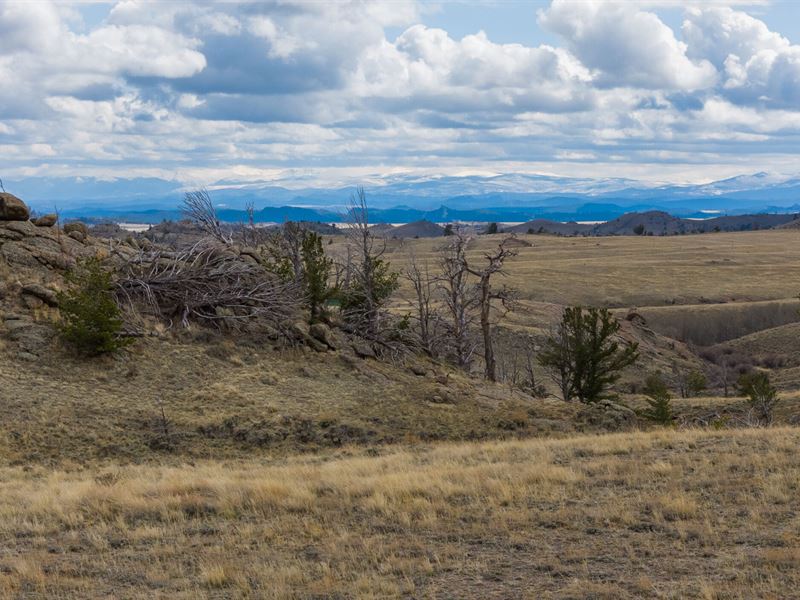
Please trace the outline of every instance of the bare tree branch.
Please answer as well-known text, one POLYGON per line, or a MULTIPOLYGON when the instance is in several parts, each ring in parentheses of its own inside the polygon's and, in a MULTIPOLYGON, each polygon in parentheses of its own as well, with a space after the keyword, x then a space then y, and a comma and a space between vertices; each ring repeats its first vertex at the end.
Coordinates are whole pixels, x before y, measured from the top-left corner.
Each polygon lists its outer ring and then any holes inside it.
POLYGON ((197 191, 188 192, 184 195, 184 199, 182 207, 182 211, 185 217, 197 224, 204 232, 223 244, 230 245, 233 243, 231 235, 224 232, 218 217, 209 193, 205 188, 197 191))
POLYGON ((171 326, 177 322, 187 327, 191 320, 209 323, 234 323, 260 317, 280 330, 286 322, 292 319, 301 303, 301 293, 293 283, 285 283, 261 266, 241 259, 238 255, 223 247, 203 241, 184 251, 142 251, 126 263, 117 282, 117 297, 135 312, 141 310, 166 322, 171 326))

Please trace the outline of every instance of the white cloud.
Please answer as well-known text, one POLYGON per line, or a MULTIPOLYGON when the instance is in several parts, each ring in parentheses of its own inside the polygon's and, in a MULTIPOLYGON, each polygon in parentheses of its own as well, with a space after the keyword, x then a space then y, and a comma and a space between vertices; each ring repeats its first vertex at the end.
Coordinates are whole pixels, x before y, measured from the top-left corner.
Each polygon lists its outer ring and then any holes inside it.
POLYGON ((689 45, 689 52, 692 56, 706 58, 722 68, 724 77, 722 89, 729 98, 738 103, 756 103, 776 107, 800 107, 800 46, 791 44, 788 39, 775 32, 769 30, 765 23, 743 12, 724 7, 690 9, 682 28, 683 34, 689 45))
POLYGON ((691 90, 708 88, 716 82, 716 70, 707 60, 691 60, 686 53, 686 45, 676 39, 673 31, 654 13, 639 9, 635 3, 606 2, 597 0, 587 0, 583 2, 571 2, 567 0, 555 0, 548 9, 540 13, 539 20, 540 24, 564 37, 572 51, 588 67, 596 71, 598 83, 611 86, 630 86, 657 89, 680 89, 691 90))
POLYGON ((669 0, 630 2, 553 2, 538 21, 565 41, 551 44, 498 43, 490 24, 465 36, 424 24, 425 12, 411 0, 392 2, 234 2, 126 0, 115 4, 105 19, 83 24, 75 4, 0 0, 0 80, 14 83, 0 88, 0 141, 11 172, 99 172, 223 174, 256 178, 266 172, 298 177, 311 167, 332 181, 336 172, 364 175, 382 171, 439 169, 443 172, 577 169, 602 171, 603 165, 634 175, 686 160, 674 173, 691 173, 693 164, 713 165, 728 174, 725 163, 763 169, 762 160, 782 164, 795 159, 800 136, 800 50, 754 17, 713 2, 690 2, 679 37, 658 16, 661 6, 686 6, 669 0))
POLYGON ((517 44, 498 44, 491 42, 483 31, 454 41, 445 30, 416 25, 409 28, 392 43, 386 41, 365 50, 353 81, 354 88, 361 97, 385 100, 382 104, 387 110, 408 110, 431 109, 444 113, 462 113, 472 111, 492 111, 496 112, 540 110, 559 112, 590 108, 592 100, 589 72, 567 51, 546 46, 532 48, 517 44))

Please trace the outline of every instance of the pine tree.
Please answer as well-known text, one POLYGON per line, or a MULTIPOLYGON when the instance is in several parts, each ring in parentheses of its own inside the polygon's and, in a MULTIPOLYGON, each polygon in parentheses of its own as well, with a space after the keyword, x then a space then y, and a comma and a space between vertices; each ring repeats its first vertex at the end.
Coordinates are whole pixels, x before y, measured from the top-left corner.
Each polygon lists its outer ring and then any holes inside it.
POLYGON ((302 242, 302 253, 303 275, 306 299, 310 312, 310 319, 312 323, 318 321, 322 315, 326 303, 338 292, 329 282, 334 261, 326 256, 322 243, 322 236, 315 232, 306 232, 302 242))
POLYGON ((645 382, 644 393, 648 396, 647 400, 648 406, 642 413, 644 417, 661 425, 671 425, 673 418, 673 414, 670 395, 667 387, 660 373, 655 373, 648 376, 645 382))
POLYGON ((590 308, 585 310, 579 306, 566 308, 556 332, 549 337, 538 357, 539 363, 548 370, 561 388, 563 398, 567 401, 576 398, 585 403, 591 403, 614 396, 607 391, 619 378, 623 369, 632 364, 638 359, 638 343, 622 346, 614 339, 620 328, 620 324, 607 309, 590 308))
POLYGON ((114 298, 111 273, 103 269, 99 260, 88 258, 67 274, 65 278, 70 288, 58 294, 58 301, 62 319, 59 328, 62 338, 81 354, 91 356, 114 352, 128 345, 132 340, 120 337, 123 323, 120 310, 114 298))

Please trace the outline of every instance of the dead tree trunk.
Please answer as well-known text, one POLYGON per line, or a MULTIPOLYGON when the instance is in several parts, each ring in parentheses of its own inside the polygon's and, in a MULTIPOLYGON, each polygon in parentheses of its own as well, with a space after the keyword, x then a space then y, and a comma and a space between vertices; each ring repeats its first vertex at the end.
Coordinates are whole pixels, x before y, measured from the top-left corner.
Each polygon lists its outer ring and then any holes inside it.
POLYGON ((507 247, 508 242, 514 237, 503 239, 494 253, 483 254, 488 264, 481 270, 473 269, 466 265, 468 271, 479 278, 478 288, 479 292, 480 318, 481 328, 484 346, 485 374, 486 379, 493 382, 497 380, 492 333, 492 324, 491 320, 492 300, 499 299, 505 307, 511 299, 511 292, 507 288, 497 291, 493 290, 491 280, 493 275, 497 273, 502 274, 502 268, 505 260, 516 255, 516 251, 507 247))
POLYGON ((411 282, 415 292, 416 298, 415 312, 418 325, 419 344, 424 352, 431 356, 436 355, 438 345, 436 326, 438 315, 433 305, 433 294, 436 278, 430 274, 427 262, 422 267, 412 252, 405 277, 411 282))
POLYGON ((467 267, 466 250, 469 239, 457 228, 449 245, 442 250, 441 266, 442 274, 440 285, 447 309, 452 337, 453 352, 457 365, 465 370, 469 367, 475 347, 470 334, 470 330, 474 319, 473 310, 478 302, 474 287, 470 281, 470 274, 467 267))

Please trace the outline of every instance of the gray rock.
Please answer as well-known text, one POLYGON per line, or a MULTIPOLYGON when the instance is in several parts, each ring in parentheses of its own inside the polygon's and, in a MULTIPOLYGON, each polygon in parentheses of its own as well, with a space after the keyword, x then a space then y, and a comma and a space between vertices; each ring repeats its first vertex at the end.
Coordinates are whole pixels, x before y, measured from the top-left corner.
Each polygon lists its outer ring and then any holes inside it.
POLYGON ((307 323, 301 321, 297 321, 290 324, 289 329, 293 337, 298 341, 318 352, 325 352, 328 350, 328 346, 324 343, 310 335, 310 329, 307 323))
POLYGON ((86 239, 87 236, 83 233, 80 231, 74 230, 67 233, 67 235, 72 239, 79 242, 83 243, 86 239))
POLYGON ((22 291, 23 293, 37 298, 46 304, 52 307, 58 307, 58 300, 56 292, 39 284, 33 283, 32 284, 23 285, 22 291))
POLYGON ((36 355, 47 345, 54 335, 54 331, 49 327, 26 320, 17 320, 5 321, 5 326, 8 332, 8 336, 12 341, 16 342, 20 351, 36 355))
POLYGON ((82 234, 84 238, 88 236, 89 232, 88 228, 83 222, 75 221, 64 224, 63 231, 67 234, 74 232, 78 232, 82 234))
POLYGON ((31 237, 21 241, 8 241, 0 247, 0 252, 9 264, 13 267, 35 268, 43 265, 58 269, 65 270, 74 265, 74 258, 62 251, 60 246, 55 240, 37 237, 31 237))
POLYGON ((41 264, 21 242, 12 241, 14 242, 7 242, 0 247, 0 252, 11 267, 35 268, 40 266, 41 264))
POLYGON ((354 340, 351 345, 356 355, 362 358, 376 358, 376 354, 374 349, 367 341, 363 340, 354 340))
POLYGON ((410 365, 409 369, 414 375, 421 376, 426 376, 427 370, 423 365, 415 364, 410 365))
POLYGON ((49 213, 51 214, 46 214, 38 218, 33 221, 34 225, 38 227, 52 227, 57 223, 58 217, 55 213, 49 213))
POLYGON ((335 350, 340 346, 333 331, 325 323, 313 323, 309 329, 309 334, 315 339, 325 344, 331 349, 335 350))
POLYGON ((7 221, 27 221, 30 216, 30 212, 27 206, 22 200, 10 193, 2 192, 0 195, 0 220, 7 221))
POLYGON ((295 338, 302 341, 309 336, 310 332, 308 324, 303 321, 297 321, 290 324, 289 328, 291 332, 295 338))

